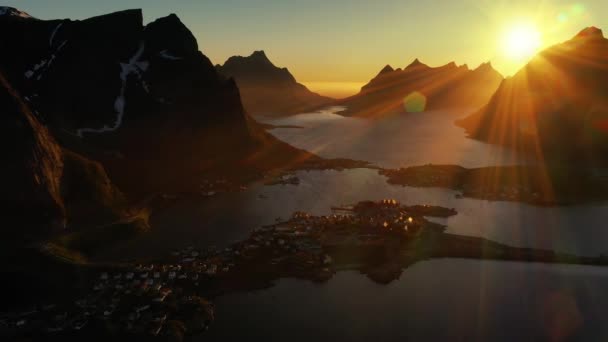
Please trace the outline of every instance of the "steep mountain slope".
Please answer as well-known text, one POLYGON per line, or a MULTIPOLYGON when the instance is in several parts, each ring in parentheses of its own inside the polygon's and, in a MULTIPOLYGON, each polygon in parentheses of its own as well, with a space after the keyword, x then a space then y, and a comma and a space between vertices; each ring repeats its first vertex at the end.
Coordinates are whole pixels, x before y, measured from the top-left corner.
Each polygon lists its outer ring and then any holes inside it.
POLYGON ((0 68, 6 70, 8 78, 34 109, 62 145, 103 163, 112 179, 123 191, 140 196, 158 191, 182 191, 197 185, 203 174, 208 172, 241 174, 259 172, 313 156, 282 143, 270 136, 248 118, 241 104, 239 90, 234 82, 220 77, 208 58, 199 51, 196 39, 174 14, 143 25, 142 10, 128 10, 79 21, 65 20, 39 20, 26 15, 0 16, 0 30, 11 33, 0 41, 0 68), (273 157, 262 158, 272 149, 273 157))
POLYGON ((15 238, 28 240, 48 236, 68 228, 90 224, 109 223, 123 216, 126 209, 126 202, 121 194, 110 181, 101 165, 60 147, 45 126, 41 124, 28 107, 0 73, 0 108, 2 125, 4 132, 1 138, 2 153, 5 161, 0 169, 0 175, 5 182, 0 200, 0 206, 3 219, 11 225, 4 231, 4 242, 11 241, 15 238))
POLYGON ((11 88, 4 78, 0 76, 0 102, 2 127, 4 131, 1 136, 4 162, 0 172, 6 188, 2 192, 1 197, 3 216, 6 221, 7 216, 17 218, 14 222, 21 222, 23 226, 34 234, 47 233, 63 228, 65 224, 65 208, 61 199, 61 188, 60 183, 63 170, 62 150, 56 143, 47 130, 43 127, 11 88))
POLYGON ((415 112, 427 110, 458 108, 475 108, 485 104, 502 80, 502 76, 488 63, 484 63, 474 70, 469 70, 466 65, 457 66, 453 62, 443 66, 432 68, 416 59, 404 69, 394 69, 389 65, 385 66, 378 75, 362 88, 360 93, 338 102, 348 108, 343 115, 374 116, 398 112, 415 112))
POLYGON ((245 108, 250 114, 276 116, 297 113, 316 108, 330 103, 333 100, 312 92, 303 85, 297 82, 287 68, 278 68, 268 59, 264 51, 257 51, 247 57, 235 56, 231 57, 222 65, 216 65, 217 70, 226 77, 235 79, 239 87, 245 108))
POLYGON ((605 160, 608 152, 608 64, 608 40, 604 38, 601 30, 591 26, 583 30, 572 39, 544 50, 532 59, 528 64, 512 77, 504 81, 486 106, 476 113, 457 123, 465 127, 472 137, 497 144, 509 145, 521 150, 535 153, 541 158, 552 158, 579 159, 583 158, 591 162, 605 160))

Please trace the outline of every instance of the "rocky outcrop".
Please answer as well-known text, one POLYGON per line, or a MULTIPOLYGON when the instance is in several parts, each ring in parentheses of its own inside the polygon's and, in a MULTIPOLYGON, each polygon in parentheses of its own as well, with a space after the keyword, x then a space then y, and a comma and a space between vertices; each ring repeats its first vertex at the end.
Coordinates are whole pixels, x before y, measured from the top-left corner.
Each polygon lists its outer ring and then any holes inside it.
POLYGON ((608 40, 604 38, 601 29, 591 27, 583 30, 570 40, 551 47, 541 52, 512 77, 504 80, 487 105, 472 115, 458 122, 461 126, 465 127, 472 137, 493 143, 511 146, 519 150, 536 154, 541 158, 582 159, 595 163, 606 159, 608 148, 608 93, 606 86, 608 82, 608 40))
POLYGON ((478 108, 486 103, 498 86, 503 78, 489 63, 484 63, 474 70, 469 70, 468 65, 458 66, 453 62, 439 67, 430 67, 416 59, 403 69, 394 69, 389 66, 384 67, 377 76, 361 88, 361 92, 338 103, 348 108, 341 114, 371 117, 392 113, 445 109, 465 109, 478 108))
POLYGON ((245 108, 250 114, 276 116, 292 114, 314 109, 330 103, 332 99, 313 93, 297 81, 287 68, 278 68, 269 60, 264 51, 256 51, 248 57, 236 56, 231 57, 222 65, 216 65, 217 70, 227 78, 234 78, 239 87, 245 108))

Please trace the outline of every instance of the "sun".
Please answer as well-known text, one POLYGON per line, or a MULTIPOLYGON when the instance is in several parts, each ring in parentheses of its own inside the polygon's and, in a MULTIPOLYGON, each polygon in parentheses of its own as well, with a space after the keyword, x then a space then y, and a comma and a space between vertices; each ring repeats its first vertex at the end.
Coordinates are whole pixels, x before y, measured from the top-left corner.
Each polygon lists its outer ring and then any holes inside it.
POLYGON ((520 61, 528 59, 534 55, 537 52, 541 45, 541 34, 535 25, 528 23, 519 23, 510 27, 505 31, 502 42, 505 55, 509 58, 515 61, 520 61))

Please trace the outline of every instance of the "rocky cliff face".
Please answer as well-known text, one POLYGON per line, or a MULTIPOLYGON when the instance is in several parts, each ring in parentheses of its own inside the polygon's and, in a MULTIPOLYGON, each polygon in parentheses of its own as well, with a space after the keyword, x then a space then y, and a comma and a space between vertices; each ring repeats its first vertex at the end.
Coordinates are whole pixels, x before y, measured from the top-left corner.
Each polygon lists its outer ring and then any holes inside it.
POLYGON ((0 102, 1 114, 0 118, 4 132, 1 136, 4 162, 0 172, 4 181, 4 187, 1 197, 3 216, 4 222, 18 225, 14 229, 10 229, 8 233, 28 229, 22 232, 24 236, 48 233, 64 228, 66 222, 65 209, 61 197, 61 176, 63 172, 63 162, 61 150, 46 128, 41 125, 29 109, 18 96, 5 79, 0 74, 0 102))
POLYGON ((104 222, 111 222, 122 216, 126 207, 126 201, 110 181, 101 165, 69 151, 62 149, 43 124, 42 125, 26 104, 0 73, 0 107, 2 126, 5 131, 2 137, 3 154, 5 162, 0 170, 1 177, 5 180, 4 189, 0 198, 0 206, 5 222, 10 223, 10 229, 3 230, 9 241, 13 238, 29 240, 44 237, 84 223, 97 224, 104 222))
POLYGON ((330 103, 332 99, 313 93, 297 81, 287 68, 278 68, 269 60, 264 51, 257 51, 248 57, 236 56, 231 57, 222 65, 216 65, 217 70, 227 78, 234 78, 240 89, 245 109, 250 113, 256 115, 267 115, 276 116, 293 114, 316 108, 330 103))
POLYGON ((504 81, 486 106, 476 113, 458 122, 461 126, 465 127, 471 136, 488 142, 511 146, 529 152, 540 154, 539 157, 582 158, 592 161, 605 160, 608 150, 608 91, 606 87, 608 83, 608 40, 604 38, 601 30, 591 26, 583 30, 572 39, 544 50, 532 59, 528 64, 512 77, 504 81))
POLYGON ((49 129, 62 146, 101 162, 108 171, 111 179, 124 191, 138 196, 157 191, 180 191, 193 186, 202 173, 223 168, 245 160, 252 170, 270 168, 269 164, 260 165, 254 155, 263 155, 260 150, 270 146, 281 151, 273 161, 275 165, 302 157, 302 152, 275 140, 248 118, 241 103, 239 90, 235 82, 220 76, 208 58, 200 52, 196 39, 174 14, 143 25, 142 10, 128 10, 79 21, 67 20, 41 20, 25 15, 0 15, 0 30, 12 33, 0 41, 0 68, 6 71, 7 77, 29 105, 40 114, 40 119, 49 129))
MULTIPOLYGON (((230 124, 232 131, 246 140, 248 133, 236 86, 231 82, 221 80, 208 59, 200 53, 195 38, 174 14, 143 26, 141 10, 128 10, 81 21, 61 20, 46 21, 19 17, 0 17, 0 30, 14 33, 0 43, 0 50, 5 51, 0 58, 0 66, 9 72, 9 77, 21 92, 43 116, 49 126, 86 139, 103 140, 108 146, 141 154, 141 146, 158 146, 160 129, 164 132, 185 130, 189 135, 198 129, 208 129, 210 125, 230 124)), ((167 139, 161 142, 163 147, 171 143, 167 139)))
POLYGON ((372 117, 390 113, 444 109, 465 109, 478 108, 486 103, 501 82, 502 76, 487 63, 480 65, 477 69, 471 70, 465 65, 457 66, 454 62, 438 67, 430 67, 417 59, 403 69, 394 69, 389 65, 385 66, 369 83, 362 87, 360 93, 339 102, 348 108, 343 114, 372 117))

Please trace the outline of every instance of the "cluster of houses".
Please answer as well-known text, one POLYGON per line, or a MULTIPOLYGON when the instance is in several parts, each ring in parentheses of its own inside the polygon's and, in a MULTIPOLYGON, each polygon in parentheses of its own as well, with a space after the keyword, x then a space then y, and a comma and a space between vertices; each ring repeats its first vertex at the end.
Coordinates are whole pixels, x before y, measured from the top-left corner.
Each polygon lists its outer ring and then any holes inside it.
POLYGON ((191 289, 206 279, 210 279, 223 272, 228 272, 230 263, 223 264, 220 258, 205 259, 203 254, 191 247, 175 253, 172 258, 179 262, 163 264, 136 265, 129 268, 100 272, 98 278, 92 282, 90 291, 84 296, 70 303, 59 306, 51 305, 38 307, 0 319, 0 331, 17 334, 22 333, 57 334, 97 327, 101 324, 117 330, 135 334, 156 336, 162 333, 166 322, 180 315, 180 308, 196 305, 200 306, 197 310, 204 313, 202 321, 198 326, 203 329, 213 321, 213 311, 211 305, 197 297, 191 289))
POLYGON ((199 190, 202 196, 208 197, 212 197, 220 193, 228 192, 233 191, 242 191, 247 189, 247 187, 243 185, 238 185, 231 182, 225 179, 210 180, 206 179, 201 182, 199 186, 199 190))
POLYGON ((300 180, 295 174, 287 173, 286 174, 282 174, 277 176, 273 176, 273 178, 265 182, 266 185, 298 185, 300 184, 300 180))
POLYGON ((254 230, 248 239, 222 249, 199 250, 189 247, 173 252, 159 263, 132 266, 103 271, 91 282, 90 291, 84 296, 67 305, 38 307, 33 310, 0 319, 0 331, 34 331, 51 334, 86 329, 93 326, 108 325, 119 331, 155 336, 163 333, 168 321, 193 317, 179 312, 181 308, 194 306, 199 322, 193 325, 198 329, 204 329, 213 319, 213 308, 197 296, 215 286, 220 291, 226 288, 234 288, 258 276, 267 277, 271 279, 289 276, 317 279, 328 279, 333 273, 334 262, 324 249, 330 239, 339 245, 350 236, 372 236, 381 237, 390 232, 406 236, 432 224, 419 215, 407 210, 436 212, 436 207, 403 207, 395 200, 388 199, 377 202, 361 202, 341 214, 314 216, 304 212, 295 212, 288 221, 254 230))
POLYGON ((390 232, 405 236, 417 233, 426 228, 439 228, 442 232, 444 227, 427 221, 423 215, 447 217, 456 214, 455 210, 431 206, 416 206, 410 207, 404 206, 394 199, 385 199, 377 202, 369 201, 361 202, 351 207, 343 208, 333 208, 335 212, 341 212, 341 214, 314 216, 304 212, 295 212, 287 222, 279 223, 260 233, 252 235, 254 240, 270 245, 275 241, 282 242, 284 246, 294 246, 294 249, 322 254, 323 237, 332 232, 346 230, 367 236, 380 236, 390 232))
POLYGON ((189 304, 198 303, 200 311, 204 314, 196 326, 202 329, 213 321, 213 310, 200 303, 206 303, 195 297, 197 290, 214 281, 221 283, 224 279, 231 279, 238 271, 237 266, 260 254, 271 265, 279 265, 285 254, 291 254, 302 250, 315 251, 314 263, 327 266, 331 263, 331 258, 320 254, 320 247, 311 243, 299 243, 294 237, 293 232, 286 232, 281 229, 259 229, 254 232, 250 238, 245 241, 220 250, 214 249, 200 251, 192 247, 172 252, 162 263, 134 265, 130 267, 100 272, 97 278, 93 281, 87 294, 71 303, 37 307, 27 311, 0 318, 0 336, 17 336, 37 334, 61 334, 104 326, 111 326, 113 330, 141 335, 156 336, 163 333, 167 322, 180 315, 180 308, 189 304))

